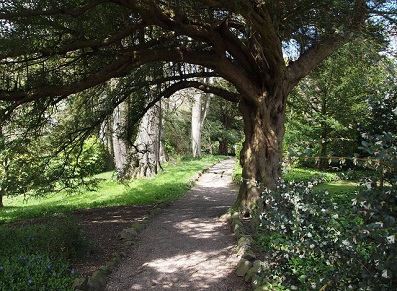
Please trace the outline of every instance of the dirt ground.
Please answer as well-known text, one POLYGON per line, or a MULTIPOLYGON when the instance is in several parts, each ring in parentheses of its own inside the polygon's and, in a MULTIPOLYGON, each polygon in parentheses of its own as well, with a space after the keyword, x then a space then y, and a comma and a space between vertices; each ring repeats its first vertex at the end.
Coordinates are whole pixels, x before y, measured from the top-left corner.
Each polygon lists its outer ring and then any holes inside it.
POLYGON ((85 236, 94 243, 95 247, 93 252, 89 257, 85 258, 80 262, 74 265, 74 267, 81 275, 86 276, 91 274, 112 258, 114 253, 118 253, 124 251, 124 243, 118 236, 123 229, 130 228, 133 223, 138 221, 142 221, 155 206, 119 206, 115 207, 111 207, 80 210, 70 214, 81 224, 85 236))

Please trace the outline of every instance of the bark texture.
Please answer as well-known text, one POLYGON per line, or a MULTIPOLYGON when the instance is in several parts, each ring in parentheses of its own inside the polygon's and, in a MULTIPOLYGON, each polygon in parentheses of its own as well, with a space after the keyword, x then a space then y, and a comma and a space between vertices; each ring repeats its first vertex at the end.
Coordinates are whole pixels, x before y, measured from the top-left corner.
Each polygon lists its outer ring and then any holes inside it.
POLYGON ((202 154, 201 152, 202 138, 201 131, 202 133, 202 93, 200 92, 195 92, 192 103, 191 127, 191 136, 192 150, 192 154, 194 158, 201 158, 202 154))
POLYGON ((129 176, 132 178, 147 177, 155 176, 159 171, 161 167, 160 162, 160 153, 161 131, 162 131, 161 124, 161 103, 158 103, 149 109, 141 121, 139 128, 139 130, 131 150, 130 159, 130 163, 131 163, 129 176))

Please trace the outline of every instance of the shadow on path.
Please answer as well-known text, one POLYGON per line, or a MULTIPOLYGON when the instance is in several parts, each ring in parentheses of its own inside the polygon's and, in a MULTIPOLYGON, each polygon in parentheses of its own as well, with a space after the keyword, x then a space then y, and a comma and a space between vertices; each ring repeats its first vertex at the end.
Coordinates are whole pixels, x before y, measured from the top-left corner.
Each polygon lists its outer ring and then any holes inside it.
POLYGON ((231 177, 234 160, 230 159, 218 164, 202 175, 195 186, 190 190, 186 196, 177 201, 152 220, 148 227, 143 231, 138 242, 133 248, 131 254, 112 275, 109 280, 106 290, 224 290, 249 290, 241 278, 235 277, 235 270, 238 259, 234 249, 235 241, 228 224, 219 219, 235 201, 237 193, 232 184, 231 177))

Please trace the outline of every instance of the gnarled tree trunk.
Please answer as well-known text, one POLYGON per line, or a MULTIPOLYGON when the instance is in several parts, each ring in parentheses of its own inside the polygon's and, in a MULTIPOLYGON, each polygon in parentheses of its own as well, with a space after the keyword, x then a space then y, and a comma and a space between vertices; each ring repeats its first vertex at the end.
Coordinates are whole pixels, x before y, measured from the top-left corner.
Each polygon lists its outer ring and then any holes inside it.
POLYGON ((144 116, 141 121, 138 133, 134 143, 131 149, 130 158, 130 171, 129 176, 134 178, 155 176, 159 171, 161 167, 160 162, 160 158, 161 126, 161 103, 159 102, 149 109, 144 116))
POLYGON ((126 134, 128 125, 128 116, 129 112, 128 107, 128 103, 125 101, 118 105, 115 109, 113 113, 112 120, 112 127, 110 128, 112 131, 111 150, 112 148, 115 167, 117 171, 117 178, 120 180, 124 180, 127 178, 128 174, 127 174, 129 166, 129 145, 130 143, 126 134))
POLYGON ((240 162, 243 167, 242 174, 242 181, 235 207, 240 208, 245 211, 262 204, 257 204, 259 198, 260 198, 265 186, 271 189, 275 189, 277 185, 277 181, 281 174, 282 150, 282 142, 285 130, 284 124, 285 116, 286 95, 281 89, 280 92, 271 96, 269 92, 263 92, 263 96, 257 98, 258 102, 255 106, 244 98, 240 103, 240 110, 243 115, 245 139, 240 156, 240 162))

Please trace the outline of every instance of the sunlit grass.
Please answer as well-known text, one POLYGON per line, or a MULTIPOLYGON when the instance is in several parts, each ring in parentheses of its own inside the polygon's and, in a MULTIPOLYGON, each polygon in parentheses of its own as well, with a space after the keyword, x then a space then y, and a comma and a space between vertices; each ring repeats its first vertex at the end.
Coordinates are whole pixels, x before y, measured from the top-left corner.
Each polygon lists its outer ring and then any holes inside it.
POLYGON ((357 182, 349 180, 340 180, 336 181, 328 182, 321 184, 318 185, 314 188, 317 190, 325 190, 332 194, 344 192, 352 192, 357 191, 360 184, 357 182))
POLYGON ((330 193, 330 197, 332 201, 338 203, 338 205, 344 205, 346 206, 351 204, 353 199, 354 199, 362 186, 357 182, 349 180, 338 180, 340 181, 335 181, 323 183, 318 185, 313 188, 314 191, 322 190, 330 193))
POLYGON ((80 193, 67 194, 66 192, 51 194, 46 197, 25 199, 22 197, 4 197, 4 208, 0 209, 0 222, 8 222, 51 215, 63 213, 79 209, 110 206, 127 205, 155 204, 175 200, 186 192, 191 186, 191 179, 197 172, 206 168, 224 158, 225 157, 207 156, 201 159, 183 159, 179 162, 175 163, 169 163, 163 167, 164 170, 154 178, 144 178, 125 184, 118 183, 114 178, 112 171, 98 175, 97 178, 104 179, 95 191, 83 191, 80 193))

